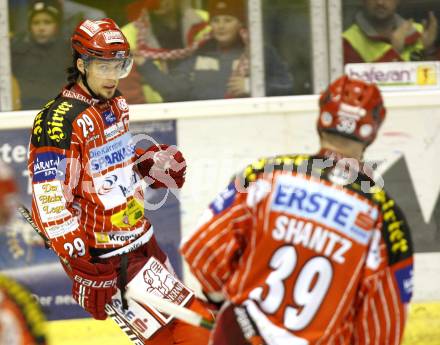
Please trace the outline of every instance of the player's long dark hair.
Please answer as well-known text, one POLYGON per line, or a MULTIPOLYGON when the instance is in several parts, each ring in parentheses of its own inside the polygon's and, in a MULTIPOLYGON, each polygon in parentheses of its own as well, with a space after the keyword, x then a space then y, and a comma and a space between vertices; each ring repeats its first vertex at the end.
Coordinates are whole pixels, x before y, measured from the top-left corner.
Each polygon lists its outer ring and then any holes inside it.
POLYGON ((72 56, 72 66, 71 66, 67 68, 67 79, 69 84, 74 83, 76 82, 81 74, 77 67, 77 60, 81 57, 79 53, 78 52, 74 50, 72 56))

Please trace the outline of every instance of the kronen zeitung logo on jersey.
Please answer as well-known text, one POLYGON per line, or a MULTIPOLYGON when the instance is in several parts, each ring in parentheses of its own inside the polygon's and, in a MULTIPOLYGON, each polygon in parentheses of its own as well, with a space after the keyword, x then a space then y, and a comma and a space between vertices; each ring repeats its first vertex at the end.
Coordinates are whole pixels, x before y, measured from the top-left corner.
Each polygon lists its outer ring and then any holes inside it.
POLYGON ((341 190, 310 180, 306 182, 303 178, 296 176, 283 175, 278 177, 273 198, 271 207, 273 210, 293 215, 305 219, 317 222, 342 233, 359 243, 366 245, 370 239, 371 233, 360 226, 365 222, 358 222, 360 216, 364 218, 368 215, 374 223, 378 216, 378 210, 367 203, 341 190))
POLYGON ((130 159, 134 156, 135 148, 132 142, 130 133, 126 133, 120 137, 102 146, 90 150, 90 168, 93 173, 100 172, 107 168, 114 166, 130 159))
POLYGON ((126 243, 124 242, 132 241, 136 239, 144 232, 144 228, 143 227, 130 231, 122 231, 95 233, 95 239, 98 244, 105 244, 120 245, 126 243))

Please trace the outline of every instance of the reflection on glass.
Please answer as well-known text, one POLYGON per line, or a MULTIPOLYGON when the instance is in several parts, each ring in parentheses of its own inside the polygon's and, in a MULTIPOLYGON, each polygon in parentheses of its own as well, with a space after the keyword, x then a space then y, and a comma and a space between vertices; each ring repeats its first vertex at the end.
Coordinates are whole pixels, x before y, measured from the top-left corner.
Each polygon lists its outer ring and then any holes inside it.
MULTIPOLYGON (((121 81, 120 88, 129 103, 154 103, 172 100, 183 100, 184 94, 180 95, 179 82, 176 83, 176 90, 173 90, 173 80, 168 79, 178 73, 181 62, 194 53, 209 32, 208 15, 206 11, 190 7, 187 3, 176 0, 160 0, 155 2, 140 1, 131 3, 127 8, 130 21, 122 29, 130 44, 135 60, 135 65, 129 77, 121 81), (161 78, 165 78, 162 84, 161 78)), ((187 87, 186 83, 183 87, 187 87)))
POLYGON ((61 8, 57 1, 46 1, 44 2, 35 2, 28 10, 28 30, 22 35, 16 35, 11 42, 11 63, 13 77, 15 81, 13 85, 13 94, 15 106, 23 109, 37 109, 42 107, 47 100, 58 93, 65 82, 65 72, 62 67, 68 65, 70 52, 68 43, 62 36, 61 8))
POLYGON ((405 61, 414 61, 439 59, 439 50, 438 20, 440 5, 438 1, 409 1, 402 2, 398 0, 370 0, 354 1, 344 0, 344 21, 346 25, 343 35, 344 63, 405 61))
POLYGON ((310 20, 309 19, 309 1, 305 0, 263 0, 263 14, 265 43, 273 46, 277 52, 286 63, 288 69, 294 80, 294 94, 308 94, 312 93, 312 74, 310 20))
MULTIPOLYGON (((249 35, 247 24, 245 1, 223 0, 227 7, 217 8, 220 0, 192 1, 168 0, 147 1, 143 0, 109 0, 105 2, 94 0, 40 0, 9 0, 12 78, 14 109, 40 109, 46 101, 58 93, 67 82, 65 70, 72 62, 69 40, 76 25, 85 18, 96 19, 109 16, 117 21, 130 43, 135 65, 129 78, 121 80, 120 89, 130 103, 146 103, 244 97, 250 97, 250 77, 249 35), (204 8, 191 7, 190 3, 205 6, 204 8)), ((307 1, 303 0, 293 5, 287 0, 264 4, 271 14, 264 19, 273 25, 266 26, 265 59, 266 95, 271 96, 310 92, 310 67, 309 49, 293 49, 291 34, 291 17, 283 15, 287 7, 294 17, 307 22, 307 1), (274 23, 281 20, 288 21, 280 25, 282 39, 272 35, 274 23)), ((300 34, 295 39, 308 46, 302 30, 308 35, 308 26, 298 20, 294 23, 293 30, 298 29, 300 34)))
MULTIPOLYGON (((247 26, 245 1, 236 0, 209 0, 207 11, 193 9, 174 0, 161 0, 158 7, 141 6, 137 13, 141 13, 140 17, 122 28, 132 47, 136 65, 131 76, 121 82, 121 89, 131 103, 198 100, 246 97, 250 97, 250 74, 249 37, 247 26)), ((273 49, 266 48, 266 95, 292 95, 292 80, 287 69, 273 49)))

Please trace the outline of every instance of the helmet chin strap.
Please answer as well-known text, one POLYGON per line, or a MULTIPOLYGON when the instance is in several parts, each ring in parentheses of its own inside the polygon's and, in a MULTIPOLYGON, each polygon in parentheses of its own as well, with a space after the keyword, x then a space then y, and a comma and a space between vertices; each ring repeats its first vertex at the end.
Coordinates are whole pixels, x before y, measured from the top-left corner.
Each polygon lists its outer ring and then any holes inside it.
POLYGON ((85 87, 92 97, 92 98, 97 99, 101 101, 108 101, 104 97, 97 95, 91 88, 88 83, 87 78, 87 71, 85 68, 85 73, 81 73, 80 71, 81 78, 85 87))

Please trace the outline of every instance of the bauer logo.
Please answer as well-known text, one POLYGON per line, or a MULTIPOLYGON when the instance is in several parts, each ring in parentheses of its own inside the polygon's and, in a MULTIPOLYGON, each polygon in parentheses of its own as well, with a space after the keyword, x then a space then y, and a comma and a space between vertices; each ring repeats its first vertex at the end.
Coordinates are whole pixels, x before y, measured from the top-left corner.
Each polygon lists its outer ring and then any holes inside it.
POLYGON ((404 303, 408 303, 411 299, 413 291, 413 267, 414 266, 410 265, 408 266, 403 268, 395 272, 395 276, 397 281, 400 293, 401 301, 404 303))
POLYGON ((59 176, 64 176, 64 173, 62 171, 58 171, 58 167, 61 161, 65 159, 65 155, 59 154, 55 152, 46 152, 37 154, 34 161, 33 172, 33 182, 41 182, 55 179, 59 176))
POLYGON ((235 186, 232 182, 231 184, 229 184, 227 188, 217 196, 215 200, 209 205, 211 209, 214 213, 216 215, 220 213, 229 207, 234 201, 236 196, 236 191, 235 186))

